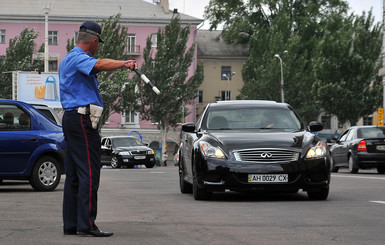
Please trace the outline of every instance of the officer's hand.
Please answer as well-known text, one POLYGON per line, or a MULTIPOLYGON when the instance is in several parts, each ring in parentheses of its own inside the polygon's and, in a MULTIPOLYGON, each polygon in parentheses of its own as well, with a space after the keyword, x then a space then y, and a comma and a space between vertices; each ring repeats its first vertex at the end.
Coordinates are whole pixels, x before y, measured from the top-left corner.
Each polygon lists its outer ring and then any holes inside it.
POLYGON ((124 67, 131 70, 132 72, 134 69, 138 69, 138 64, 137 66, 136 60, 126 60, 124 64, 124 67))

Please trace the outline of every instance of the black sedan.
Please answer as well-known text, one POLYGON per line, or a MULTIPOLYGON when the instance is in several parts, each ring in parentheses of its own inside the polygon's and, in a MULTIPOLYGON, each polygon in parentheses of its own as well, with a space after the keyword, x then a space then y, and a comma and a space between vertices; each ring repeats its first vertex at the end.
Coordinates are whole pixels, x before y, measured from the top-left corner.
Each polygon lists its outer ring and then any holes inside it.
POLYGON ((101 154, 101 161, 103 165, 111 165, 112 168, 119 168, 123 165, 129 167, 127 168, 132 168, 136 165, 144 165, 148 168, 154 168, 155 162, 154 151, 150 148, 146 146, 138 139, 134 137, 130 136, 112 136, 108 137, 102 138, 101 154))
POLYGON ((346 130, 336 142, 330 147, 332 158, 332 171, 337 173, 340 167, 348 167, 351 173, 357 173, 359 169, 377 168, 378 173, 383 174, 385 173, 385 127, 369 126, 355 126, 346 130))
POLYGON ((210 104, 209 103, 196 124, 190 123, 182 125, 183 135, 183 142, 180 152, 179 177, 180 181, 180 189, 182 193, 193 193, 195 200, 206 200, 211 198, 213 192, 232 191, 281 191, 295 193, 300 189, 307 192, 309 198, 315 200, 324 200, 328 198, 330 179, 330 158, 328 146, 325 141, 310 132, 322 131, 322 125, 313 121, 307 128, 290 105, 271 101, 223 101, 210 104))

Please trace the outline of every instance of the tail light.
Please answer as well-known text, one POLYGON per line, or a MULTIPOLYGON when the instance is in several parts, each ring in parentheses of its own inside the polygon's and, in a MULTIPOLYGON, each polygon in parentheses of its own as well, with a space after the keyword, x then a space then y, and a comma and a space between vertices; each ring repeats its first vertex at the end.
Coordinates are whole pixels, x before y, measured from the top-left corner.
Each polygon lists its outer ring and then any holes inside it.
POLYGON ((358 144, 357 150, 360 151, 367 151, 367 148, 365 140, 361 140, 358 144))

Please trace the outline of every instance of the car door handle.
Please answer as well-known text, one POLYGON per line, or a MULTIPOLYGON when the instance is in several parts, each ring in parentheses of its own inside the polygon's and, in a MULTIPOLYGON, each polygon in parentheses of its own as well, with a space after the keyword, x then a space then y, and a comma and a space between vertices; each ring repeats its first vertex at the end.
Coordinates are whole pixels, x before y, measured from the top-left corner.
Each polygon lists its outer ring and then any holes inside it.
POLYGON ((29 141, 34 142, 39 141, 37 140, 39 139, 34 137, 29 139, 31 140, 29 141))

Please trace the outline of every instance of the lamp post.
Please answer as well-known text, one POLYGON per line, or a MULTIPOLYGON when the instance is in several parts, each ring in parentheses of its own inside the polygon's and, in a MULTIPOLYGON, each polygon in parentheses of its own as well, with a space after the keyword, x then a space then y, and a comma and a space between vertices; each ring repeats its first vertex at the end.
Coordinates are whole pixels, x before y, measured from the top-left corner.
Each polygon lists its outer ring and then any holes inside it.
POLYGON ((44 58, 44 71, 46 74, 49 70, 49 57, 48 38, 48 15, 53 6, 53 0, 43 0, 42 4, 44 15, 45 13, 45 39, 44 58))
MULTIPOLYGON (((284 84, 283 71, 283 67, 282 60, 279 54, 275 54, 274 57, 278 58, 280 62, 281 70, 281 102, 283 103, 285 102, 284 97, 284 84)), ((286 50, 282 53, 286 54, 289 52, 286 50)))
MULTIPOLYGON (((228 80, 227 93, 230 93, 230 79, 225 72, 224 74, 223 72, 222 76, 226 78, 228 80)), ((234 72, 232 72, 232 76, 233 76, 237 73, 234 72)), ((229 101, 230 100, 230 96, 228 96, 229 101)))

